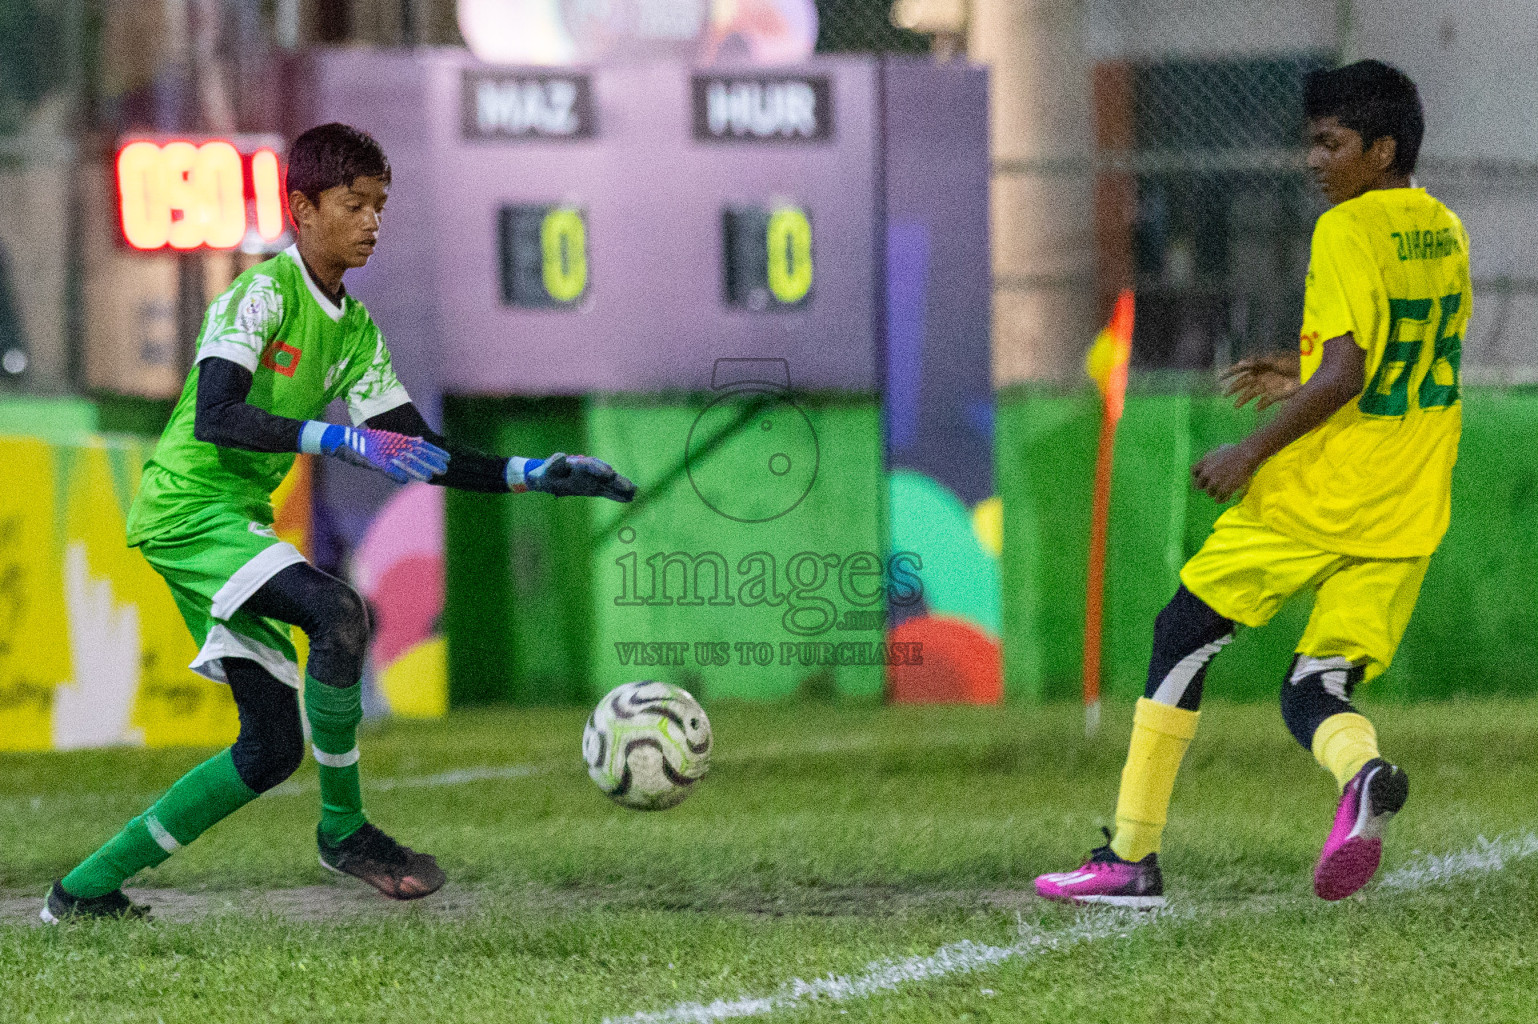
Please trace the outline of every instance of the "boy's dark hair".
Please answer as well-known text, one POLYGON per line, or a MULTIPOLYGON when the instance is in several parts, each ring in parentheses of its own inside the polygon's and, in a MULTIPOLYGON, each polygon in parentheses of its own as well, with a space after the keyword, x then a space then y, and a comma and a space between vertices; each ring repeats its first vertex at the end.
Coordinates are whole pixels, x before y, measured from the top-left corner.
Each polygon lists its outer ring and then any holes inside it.
POLYGON ((342 123, 330 123, 310 128, 297 138, 289 152, 286 187, 289 192, 298 191, 318 205, 321 192, 340 185, 348 186, 358 177, 379 177, 389 184, 391 173, 389 163, 378 142, 365 132, 342 123))
POLYGON ((1304 111, 1309 120, 1332 117, 1361 136, 1364 150, 1379 138, 1390 137, 1396 141, 1396 153, 1391 169, 1402 174, 1410 174, 1415 168, 1424 132, 1424 114, 1417 87, 1402 71, 1380 61, 1368 59, 1337 68, 1312 72, 1306 78, 1304 88, 1304 111))

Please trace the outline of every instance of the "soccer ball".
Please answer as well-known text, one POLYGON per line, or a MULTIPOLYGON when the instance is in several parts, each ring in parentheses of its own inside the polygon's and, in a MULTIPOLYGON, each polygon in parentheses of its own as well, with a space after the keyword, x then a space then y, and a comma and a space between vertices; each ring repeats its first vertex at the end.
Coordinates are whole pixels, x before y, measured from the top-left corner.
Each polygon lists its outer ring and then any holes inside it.
POLYGON ((712 738, 710 724, 700 704, 685 689, 662 682, 641 681, 622 684, 604 696, 587 721, 581 742, 590 777, 613 801, 632 809, 657 810, 675 806, 686 798, 695 782, 708 770, 712 738))

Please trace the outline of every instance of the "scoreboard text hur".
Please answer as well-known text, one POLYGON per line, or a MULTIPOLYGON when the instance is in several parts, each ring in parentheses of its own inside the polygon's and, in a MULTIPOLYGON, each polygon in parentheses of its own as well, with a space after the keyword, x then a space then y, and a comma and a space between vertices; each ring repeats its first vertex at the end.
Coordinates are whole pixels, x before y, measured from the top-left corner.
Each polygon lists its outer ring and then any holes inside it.
MULTIPOLYGON (((791 206, 731 206, 722 212, 722 296, 727 305, 755 310, 795 309, 810 302, 814 279, 813 227, 807 210, 791 206)), ((588 227, 585 211, 575 207, 550 205, 504 206, 499 213, 498 236, 502 303, 527 308, 574 308, 588 293, 591 278, 588 254, 588 227)))

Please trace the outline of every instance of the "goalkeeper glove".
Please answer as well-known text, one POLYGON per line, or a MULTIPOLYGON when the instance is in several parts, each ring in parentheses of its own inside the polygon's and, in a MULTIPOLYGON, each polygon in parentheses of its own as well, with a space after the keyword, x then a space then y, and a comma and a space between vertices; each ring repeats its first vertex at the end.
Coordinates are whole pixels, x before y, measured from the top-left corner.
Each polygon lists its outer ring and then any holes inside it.
POLYGON ((427 481, 447 470, 450 454, 423 439, 392 432, 360 427, 351 427, 311 420, 305 422, 300 435, 299 452, 331 456, 361 467, 378 470, 398 482, 427 481))
POLYGON ((629 502, 635 497, 636 487, 630 480, 619 474, 605 462, 588 456, 557 453, 546 459, 509 459, 506 476, 511 491, 533 490, 558 496, 598 496, 621 502, 629 502))

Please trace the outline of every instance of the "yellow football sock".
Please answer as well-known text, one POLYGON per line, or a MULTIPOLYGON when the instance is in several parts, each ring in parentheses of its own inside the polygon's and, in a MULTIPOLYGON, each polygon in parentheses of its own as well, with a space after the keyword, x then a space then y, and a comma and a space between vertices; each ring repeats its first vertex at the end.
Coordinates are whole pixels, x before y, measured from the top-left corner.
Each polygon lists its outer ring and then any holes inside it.
POLYGON ((1312 740, 1312 752, 1320 764, 1333 773, 1341 791, 1367 762, 1379 755, 1374 726, 1368 719, 1357 713, 1338 713, 1327 718, 1317 727, 1312 740))
POLYGON ((1184 755, 1196 731, 1199 713, 1141 698, 1137 702, 1127 762, 1124 767, 1116 813, 1117 830, 1110 847, 1118 856, 1130 861, 1138 861, 1159 849, 1175 778, 1184 755))

